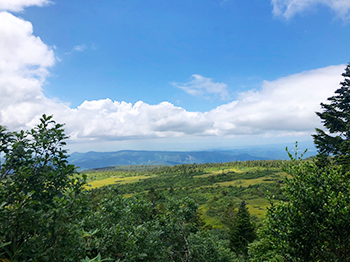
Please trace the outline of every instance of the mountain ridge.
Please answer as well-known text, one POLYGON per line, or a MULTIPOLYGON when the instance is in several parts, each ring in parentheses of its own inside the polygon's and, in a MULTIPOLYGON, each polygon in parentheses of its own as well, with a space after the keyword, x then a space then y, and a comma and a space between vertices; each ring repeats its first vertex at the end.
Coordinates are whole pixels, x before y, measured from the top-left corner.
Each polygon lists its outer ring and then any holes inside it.
MULTIPOLYGON (((243 148, 239 148, 228 150, 213 150, 191 151, 165 151, 157 150, 153 151, 143 150, 122 150, 110 152, 101 152, 91 151, 84 153, 74 152, 69 156, 68 161, 72 164, 76 165, 81 170, 107 167, 114 166, 139 165, 177 165, 181 164, 204 163, 210 162, 214 163, 236 161, 259 160, 289 159, 285 149, 287 146, 278 144, 276 145, 254 146, 243 148)), ((304 148, 312 148, 309 151, 307 156, 315 155, 316 152, 309 142, 300 147, 300 151, 304 151, 304 148)), ((288 148, 294 148, 294 146, 288 148)))
POLYGON ((193 151, 169 151, 121 150, 122 151, 108 152, 96 152, 92 151, 85 153, 73 153, 69 158, 69 162, 77 166, 82 170, 112 166, 135 165, 169 165, 190 164, 194 163, 219 162, 242 161, 251 160, 263 160, 264 158, 247 154, 239 154, 235 155, 227 152, 193 151))

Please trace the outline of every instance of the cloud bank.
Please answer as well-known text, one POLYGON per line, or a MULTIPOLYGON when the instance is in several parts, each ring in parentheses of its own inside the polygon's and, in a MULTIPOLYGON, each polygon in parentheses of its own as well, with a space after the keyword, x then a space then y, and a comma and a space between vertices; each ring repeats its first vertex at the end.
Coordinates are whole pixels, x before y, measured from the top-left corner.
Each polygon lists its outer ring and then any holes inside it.
POLYGON ((345 20, 350 17, 350 1, 346 0, 270 0, 273 7, 273 15, 283 17, 286 19, 290 19, 298 13, 311 9, 318 5, 324 5, 330 8, 336 15, 345 20))
MULTIPOLYGON (((76 108, 72 108, 60 101, 46 97, 43 92, 46 78, 49 77, 49 69, 55 64, 56 60, 53 49, 45 44, 39 37, 33 35, 32 24, 17 17, 7 12, 0 12, 0 80, 0 124, 7 126, 10 130, 33 127, 37 123, 42 114, 53 115, 57 122, 66 123, 66 132, 75 143, 83 143, 89 141, 124 141, 137 139, 142 140, 153 138, 227 137, 246 135, 274 136, 281 136, 309 134, 314 131, 314 127, 319 125, 319 120, 314 111, 320 111, 319 104, 334 93, 342 79, 341 75, 345 65, 332 66, 299 73, 281 78, 274 81, 264 81, 260 90, 252 90, 241 94, 237 99, 206 112, 192 112, 167 102, 151 105, 140 101, 134 104, 106 99, 90 101, 86 101, 76 108)), ((223 97, 227 97, 227 85, 223 83, 214 83, 212 79, 197 75, 193 75, 189 83, 175 85, 194 95, 201 94, 217 94, 223 97)))

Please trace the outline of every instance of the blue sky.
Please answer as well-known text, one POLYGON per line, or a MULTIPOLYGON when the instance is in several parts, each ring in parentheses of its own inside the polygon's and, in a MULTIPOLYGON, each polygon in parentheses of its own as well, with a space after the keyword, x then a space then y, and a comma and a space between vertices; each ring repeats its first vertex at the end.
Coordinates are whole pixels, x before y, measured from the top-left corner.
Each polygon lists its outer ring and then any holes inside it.
POLYGON ((314 112, 320 110, 319 103, 325 101, 338 87, 345 64, 349 62, 350 32, 350 2, 339 0, 190 0, 182 1, 146 0, 73 0, 0 0, 0 51, 0 124, 12 129, 31 128, 37 121, 42 113, 53 114, 57 121, 65 123, 67 132, 70 136, 69 147, 74 151, 106 151, 126 149, 175 150, 193 150, 219 148, 232 148, 243 145, 311 140, 310 134, 320 122, 314 112))

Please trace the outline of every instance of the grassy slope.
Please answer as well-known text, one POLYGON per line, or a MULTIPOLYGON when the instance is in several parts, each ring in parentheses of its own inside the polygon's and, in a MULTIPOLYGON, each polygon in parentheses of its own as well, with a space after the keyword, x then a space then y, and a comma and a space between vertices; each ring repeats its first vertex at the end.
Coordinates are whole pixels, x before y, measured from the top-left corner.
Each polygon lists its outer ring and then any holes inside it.
POLYGON ((162 172, 149 170, 143 171, 141 170, 133 171, 131 166, 130 170, 103 170, 90 172, 86 172, 88 178, 89 184, 88 188, 94 188, 113 184, 117 185, 125 196, 130 196, 134 194, 142 194, 147 196, 147 193, 150 188, 156 188, 163 196, 178 198, 186 196, 196 199, 199 204, 204 221, 214 227, 222 227, 221 217, 226 206, 231 202, 237 205, 241 200, 245 200, 250 213, 262 219, 269 204, 265 193, 266 189, 271 190, 277 190, 281 182, 286 175, 281 171, 281 167, 264 167, 260 166, 262 161, 253 161, 257 165, 251 164, 248 167, 244 162, 240 164, 235 163, 218 165, 207 167, 204 166, 199 173, 176 171, 172 168, 166 169, 162 172))

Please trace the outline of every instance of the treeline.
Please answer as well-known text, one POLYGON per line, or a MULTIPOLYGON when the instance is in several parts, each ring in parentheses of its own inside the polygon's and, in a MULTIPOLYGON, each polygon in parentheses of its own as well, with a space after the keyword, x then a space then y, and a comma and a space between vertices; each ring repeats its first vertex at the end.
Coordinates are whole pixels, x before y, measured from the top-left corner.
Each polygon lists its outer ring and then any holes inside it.
POLYGON ((206 169, 211 168, 221 169, 223 170, 233 168, 261 168, 261 170, 281 169, 287 161, 277 160, 250 160, 246 161, 239 161, 220 163, 213 163, 191 164, 186 164, 171 166, 122 166, 110 167, 87 170, 83 172, 88 175, 90 181, 99 180, 117 175, 123 177, 146 175, 146 176, 168 174, 166 175, 179 174, 189 174, 194 176, 204 174, 206 169))
POLYGON ((152 173, 161 174, 169 174, 173 173, 182 174, 189 174, 196 175, 203 174, 205 169, 212 168, 218 168, 223 170, 228 169, 234 168, 255 167, 268 169, 273 168, 282 168, 282 167, 286 161, 278 160, 249 160, 247 161, 236 161, 221 163, 212 163, 190 164, 185 164, 173 166, 165 166, 149 167, 148 172, 152 173))

